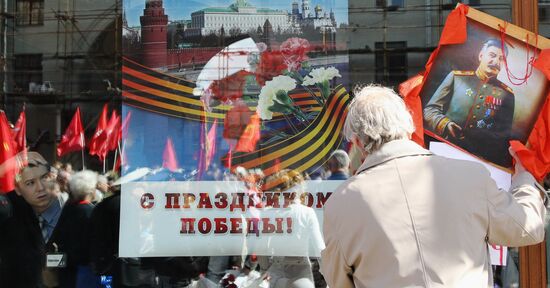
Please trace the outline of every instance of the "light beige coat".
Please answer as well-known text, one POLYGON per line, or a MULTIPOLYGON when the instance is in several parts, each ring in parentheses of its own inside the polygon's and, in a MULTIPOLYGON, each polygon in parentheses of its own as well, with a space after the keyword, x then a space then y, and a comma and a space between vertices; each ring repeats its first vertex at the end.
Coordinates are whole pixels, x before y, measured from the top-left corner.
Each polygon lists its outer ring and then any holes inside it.
POLYGON ((380 150, 368 156, 356 174, 337 189, 326 203, 324 215, 324 237, 327 248, 322 252, 322 272, 330 288, 365 287, 381 288, 426 287, 492 287, 487 243, 511 246, 531 245, 543 241, 545 208, 539 192, 533 185, 535 179, 528 173, 518 173, 513 180, 511 193, 499 190, 487 171, 481 164, 436 156, 411 141, 405 140, 396 140, 383 145, 380 150))

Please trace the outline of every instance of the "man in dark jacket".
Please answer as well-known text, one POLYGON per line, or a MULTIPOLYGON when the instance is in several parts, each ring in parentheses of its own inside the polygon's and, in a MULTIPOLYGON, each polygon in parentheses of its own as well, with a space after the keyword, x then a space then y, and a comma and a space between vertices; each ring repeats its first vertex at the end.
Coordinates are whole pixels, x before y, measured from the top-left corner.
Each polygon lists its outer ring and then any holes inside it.
POLYGON ((13 208, 13 215, 6 220, 2 227, 2 237, 0 237, 0 257, 2 261, 0 265, 0 276, 2 287, 57 287, 57 281, 53 269, 46 269, 46 256, 48 249, 53 252, 55 245, 49 240, 56 233, 55 228, 64 202, 48 190, 49 182, 53 181, 50 175, 50 166, 41 155, 35 152, 28 152, 28 165, 20 170, 20 172, 16 177, 16 190, 6 194, 13 208))

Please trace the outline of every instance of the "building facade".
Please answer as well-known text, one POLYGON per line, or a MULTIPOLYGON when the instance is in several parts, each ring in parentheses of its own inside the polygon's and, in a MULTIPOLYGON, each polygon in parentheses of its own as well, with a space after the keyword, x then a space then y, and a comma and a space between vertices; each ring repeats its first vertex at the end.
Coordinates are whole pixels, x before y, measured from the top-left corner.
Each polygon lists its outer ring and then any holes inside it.
POLYGON ((38 150, 49 158, 55 158, 56 144, 71 118, 76 106, 80 106, 83 111, 83 120, 90 121, 97 117, 95 111, 100 108, 103 102, 121 103, 115 88, 119 80, 120 50, 120 29, 121 2, 117 0, 78 1, 60 0, 10 0, 2 2, 2 35, 1 50, 5 61, 4 72, 1 78, 3 89, 2 105, 13 122, 24 103, 27 111, 27 134, 31 148, 38 150))

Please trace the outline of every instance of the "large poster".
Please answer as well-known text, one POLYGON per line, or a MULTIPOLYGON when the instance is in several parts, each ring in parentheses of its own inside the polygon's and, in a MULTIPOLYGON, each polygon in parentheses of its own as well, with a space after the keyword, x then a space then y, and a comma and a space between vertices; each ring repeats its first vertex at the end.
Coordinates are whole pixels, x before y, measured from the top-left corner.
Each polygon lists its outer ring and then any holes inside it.
POLYGON ((463 43, 450 45, 442 45, 432 63, 431 68, 420 93, 423 109, 424 127, 427 134, 472 154, 503 169, 512 168, 512 159, 508 152, 509 141, 516 140, 525 144, 547 96, 548 83, 546 76, 533 66, 542 49, 548 45, 548 40, 538 36, 529 38, 528 31, 512 25, 505 25, 503 21, 469 7, 465 31, 468 39, 463 43))
POLYGON ((290 256, 318 256, 323 246, 320 231, 322 220, 322 207, 339 182, 318 180, 324 170, 323 166, 333 151, 344 146, 341 132, 350 99, 348 92, 348 64, 345 41, 337 41, 341 25, 347 24, 347 2, 334 0, 268 1, 241 0, 189 1, 131 0, 124 3, 123 112, 125 119, 131 119, 123 129, 123 173, 120 257, 234 255, 248 254, 290 256))

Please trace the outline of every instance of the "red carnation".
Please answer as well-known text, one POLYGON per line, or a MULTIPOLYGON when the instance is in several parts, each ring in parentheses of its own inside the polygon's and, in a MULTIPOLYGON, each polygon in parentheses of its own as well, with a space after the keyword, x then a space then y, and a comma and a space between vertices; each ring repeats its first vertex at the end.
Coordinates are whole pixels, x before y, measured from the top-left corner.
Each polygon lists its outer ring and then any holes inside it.
POLYGON ((284 57, 281 51, 266 51, 261 54, 260 61, 257 68, 256 73, 256 80, 259 85, 264 86, 266 81, 270 81, 276 76, 281 75, 284 70, 287 69, 287 65, 285 63, 284 57))
POLYGON ((290 71, 295 71, 300 69, 303 61, 307 60, 308 58, 307 54, 310 50, 310 43, 306 39, 295 37, 288 39, 281 44, 280 49, 284 58, 285 63, 290 71))

